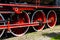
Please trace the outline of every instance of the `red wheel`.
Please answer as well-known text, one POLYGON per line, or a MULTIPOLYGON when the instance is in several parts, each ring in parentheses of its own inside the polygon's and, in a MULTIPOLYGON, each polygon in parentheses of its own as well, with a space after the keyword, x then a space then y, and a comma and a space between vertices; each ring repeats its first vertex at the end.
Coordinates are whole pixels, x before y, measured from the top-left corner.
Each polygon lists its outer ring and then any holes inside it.
MULTIPOLYGON (((0 38, 2 36, 5 30, 6 29, 0 29, 0 38)), ((5 20, 3 16, 0 14, 0 21, 1 21, 5 20)), ((5 25, 5 22, 1 23, 0 24, 1 25, 5 25)))
POLYGON ((47 16, 47 20, 48 22, 47 23, 48 27, 53 28, 56 24, 57 20, 57 16, 55 12, 56 11, 51 10, 51 12, 50 10, 47 16), (50 22, 49 23, 49 21, 50 21, 50 22))
POLYGON ((36 31, 39 31, 43 29, 45 25, 43 22, 46 22, 46 17, 43 11, 38 10, 36 11, 35 11, 32 17, 32 23, 35 22, 41 22, 40 25, 34 27, 32 28, 36 31))
MULTIPOLYGON (((19 20, 17 22, 15 19, 15 24, 19 24, 26 23, 30 23, 30 19, 27 13, 25 11, 20 14, 19 15, 19 20)), ((28 31, 29 27, 22 27, 20 28, 15 28, 10 30, 11 33, 16 36, 22 36, 23 35, 28 31)))

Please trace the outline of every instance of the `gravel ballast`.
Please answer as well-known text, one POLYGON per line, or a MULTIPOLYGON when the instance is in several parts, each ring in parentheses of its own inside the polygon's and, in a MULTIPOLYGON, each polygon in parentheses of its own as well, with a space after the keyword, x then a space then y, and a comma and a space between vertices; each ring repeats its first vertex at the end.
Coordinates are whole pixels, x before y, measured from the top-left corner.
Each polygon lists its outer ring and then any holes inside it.
POLYGON ((60 25, 59 25, 57 26, 56 26, 52 29, 48 28, 38 32, 34 32, 28 33, 20 37, 12 37, 6 38, 4 39, 4 38, 0 40, 50 40, 52 39, 50 38, 56 36, 60 34, 60 25))

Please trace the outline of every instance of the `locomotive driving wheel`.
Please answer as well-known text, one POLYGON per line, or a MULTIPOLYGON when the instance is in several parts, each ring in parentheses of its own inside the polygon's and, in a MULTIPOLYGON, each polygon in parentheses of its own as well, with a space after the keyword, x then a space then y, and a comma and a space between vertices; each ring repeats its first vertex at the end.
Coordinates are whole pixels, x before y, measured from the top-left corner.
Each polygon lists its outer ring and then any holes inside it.
MULTIPOLYGON (((0 29, 0 38, 2 36, 5 30, 6 29, 0 29)), ((3 16, 2 15, 1 13, 0 16, 0 21, 4 21, 5 20, 3 16)), ((5 25, 5 22, 0 22, 0 25, 5 25)))
POLYGON ((43 22, 46 22, 46 17, 43 11, 42 10, 38 10, 36 11, 35 11, 32 17, 32 22, 40 22, 38 26, 33 27, 33 28, 35 31, 39 31, 43 29, 45 25, 43 22))
MULTIPOLYGON (((19 14, 18 19, 18 21, 15 20, 14 24, 21 24, 26 23, 30 23, 30 19, 28 15, 24 10, 23 12, 19 14)), ((12 28, 10 31, 13 35, 18 36, 22 36, 23 35, 28 31, 29 27, 19 27, 19 29, 17 25, 17 28, 12 28)))
POLYGON ((57 16, 54 10, 53 10, 49 11, 49 12, 47 16, 47 21, 51 21, 49 22, 47 22, 47 24, 49 28, 53 28, 56 24, 57 20, 57 16))

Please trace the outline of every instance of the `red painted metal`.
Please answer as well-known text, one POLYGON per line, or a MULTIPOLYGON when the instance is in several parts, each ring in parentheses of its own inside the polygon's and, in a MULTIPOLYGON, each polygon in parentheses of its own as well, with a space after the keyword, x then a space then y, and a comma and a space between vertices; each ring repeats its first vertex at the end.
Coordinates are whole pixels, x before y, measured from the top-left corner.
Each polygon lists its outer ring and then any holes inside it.
MULTIPOLYGON (((40 6, 40 0, 36 0, 36 5, 30 5, 30 4, 0 4, 0 6, 10 6, 10 7, 13 7, 14 12, 4 11, 3 12, 0 12, 0 13, 4 13, 5 14, 5 13, 13 13, 16 12, 18 14, 22 13, 23 10, 33 10, 37 8, 60 8, 60 6, 40 6)), ((32 25, 31 23, 30 24, 25 24, 24 26, 33 26, 34 24, 32 25)), ((5 27, 5 25, 2 26, 0 27, 3 27, 4 26, 5 27)), ((22 26, 18 24, 17 26, 19 25, 19 26, 22 26)), ((46 23, 44 22, 44 23, 46 23)), ((16 25, 16 24, 15 24, 16 25)), ((6 25, 7 26, 7 25, 6 25)))
POLYGON ((56 24, 57 20, 57 16, 55 11, 51 10, 51 12, 50 10, 47 16, 47 20, 50 21, 52 22, 47 22, 48 27, 53 28, 56 24))
MULTIPOLYGON (((26 12, 23 12, 23 10, 32 10, 33 11, 34 9, 38 9, 39 8, 40 9, 40 8, 60 8, 60 6, 40 6, 40 2, 41 0, 36 0, 36 5, 32 5, 32 4, 0 4, 0 6, 2 6, 2 8, 0 8, 1 11, 0 12, 1 14, 16 13, 16 14, 19 14, 19 20, 12 22, 13 24, 10 23, 10 21, 8 21, 6 25, 0 25, 0 30, 3 30, 3 29, 8 29, 8 31, 10 31, 12 34, 16 36, 20 36, 26 33, 28 30, 27 28, 31 26, 35 26, 33 27, 35 31, 39 31, 42 30, 47 22, 47 24, 49 27, 54 27, 56 23, 56 15, 55 12, 53 11, 48 14, 48 18, 46 22, 46 17, 43 11, 38 10, 35 12, 34 13, 32 17, 32 23, 30 23, 30 19, 28 15, 26 12), (4 7, 12 7, 11 9, 14 11, 7 11, 8 9, 7 8, 3 8, 3 5, 4 7), (4 11, 5 9, 6 11, 4 11), (51 22, 51 20, 53 21, 51 22), (20 13, 22 13, 20 14, 20 13), (3 10, 3 11, 2 10, 3 10)), ((0 20, 2 20, 2 17, 0 18, 0 20)), ((14 17, 15 18, 15 17, 14 17)), ((3 32, 4 32, 4 31, 3 32)))
POLYGON ((43 11, 38 10, 36 11, 35 11, 32 17, 32 22, 40 22, 40 25, 33 27, 35 31, 39 31, 43 29, 45 25, 46 21, 46 17, 43 11), (44 22, 44 23, 43 24, 43 22, 44 22))
POLYGON ((39 22, 34 22, 36 23, 29 23, 17 24, 9 24, 9 23, 6 25, 0 25, 0 29, 4 29, 4 28, 9 30, 9 28, 15 28, 21 27, 19 28, 24 27, 34 26, 38 26, 39 24, 39 22), (18 26, 19 27, 17 27, 17 26, 18 26))
MULTIPOLYGON (((9 30, 9 29, 13 28, 17 28, 20 27, 20 28, 23 27, 28 27, 32 26, 36 27, 39 26, 40 22, 38 22, 28 23, 16 24, 10 24, 8 20, 8 24, 6 25, 0 25, 0 29, 4 29, 4 28, 9 30), (19 27, 17 27, 17 26, 18 26, 19 27)), ((41 22, 44 24, 52 22, 50 21, 45 21, 47 22, 41 22)))
POLYGON ((30 7, 22 7, 16 8, 18 7, 13 7, 13 10, 18 14, 22 13, 23 10, 34 10, 34 8, 30 7))
POLYGON ((17 24, 17 25, 11 25, 12 27, 16 27, 16 28, 11 28, 10 32, 14 35, 16 36, 21 36, 21 35, 24 35, 28 31, 29 27, 23 27, 23 26, 26 26, 26 24, 23 23, 28 23, 29 24, 30 23, 30 18, 29 18, 29 15, 24 11, 21 14, 19 14, 19 19, 14 21, 13 24, 17 24), (20 26, 21 23, 22 25, 20 26), (19 24, 19 25, 18 25, 19 24), (24 25, 23 24, 24 24, 24 25))
MULTIPOLYGON (((36 8, 36 5, 24 4, 0 4, 0 6, 8 6, 15 7, 19 7, 28 8, 26 7, 30 8, 28 7, 32 8, 36 8)), ((37 8, 60 8, 60 6, 42 6, 38 5, 37 8)))
POLYGON ((9 32, 10 30, 10 21, 8 21, 7 28, 9 32))

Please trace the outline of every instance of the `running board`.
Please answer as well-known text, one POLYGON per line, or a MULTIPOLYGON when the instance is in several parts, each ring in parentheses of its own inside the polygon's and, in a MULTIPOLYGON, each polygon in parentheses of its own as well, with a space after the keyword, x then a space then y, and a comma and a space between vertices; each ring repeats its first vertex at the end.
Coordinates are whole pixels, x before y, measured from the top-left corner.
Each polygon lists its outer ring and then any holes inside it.
POLYGON ((14 13, 16 12, 10 11, 0 11, 1 14, 13 13, 14 13))

